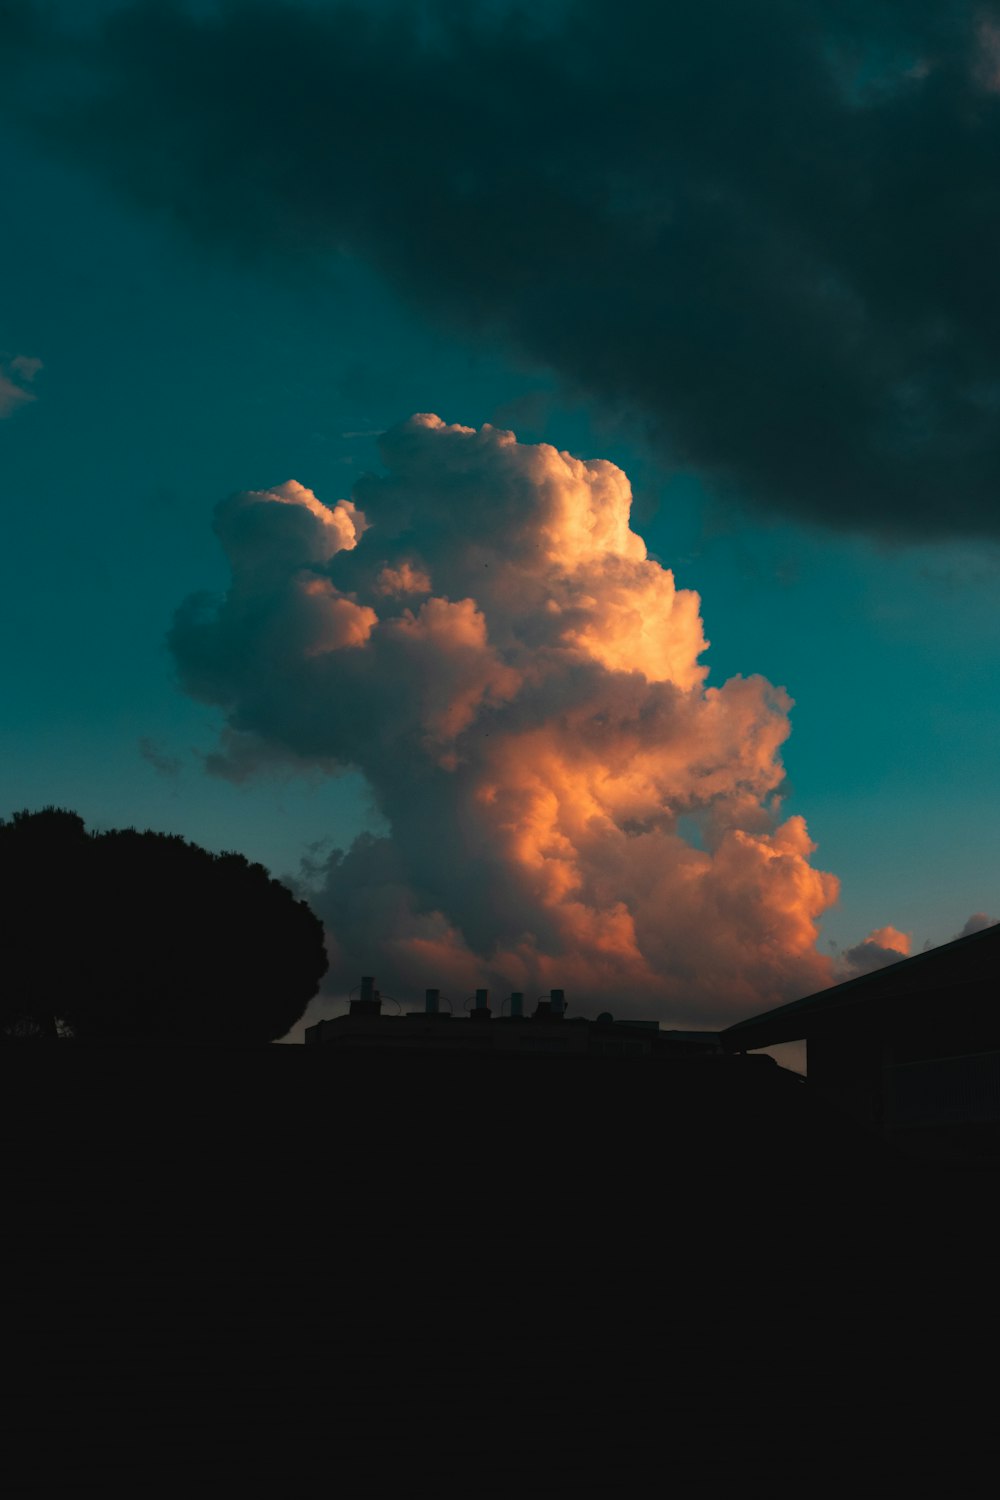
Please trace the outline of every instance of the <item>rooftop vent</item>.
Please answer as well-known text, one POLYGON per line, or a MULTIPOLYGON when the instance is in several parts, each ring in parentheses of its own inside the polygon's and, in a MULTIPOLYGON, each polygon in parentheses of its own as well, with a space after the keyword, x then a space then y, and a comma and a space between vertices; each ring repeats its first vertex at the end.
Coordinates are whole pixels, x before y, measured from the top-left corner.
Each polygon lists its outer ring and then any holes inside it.
POLYGON ((565 993, 562 989, 552 989, 549 995, 538 1000, 533 1015, 536 1020, 562 1020, 566 1008, 565 993))
POLYGON ((482 1021, 490 1019, 491 1015, 488 1002, 488 989, 482 988, 476 990, 474 1007, 471 1013, 471 1019, 482 1021))
POLYGON ((359 996, 350 1002, 350 1015, 379 1015, 381 1011, 381 994, 375 987, 375 980, 373 976, 362 976, 359 996))

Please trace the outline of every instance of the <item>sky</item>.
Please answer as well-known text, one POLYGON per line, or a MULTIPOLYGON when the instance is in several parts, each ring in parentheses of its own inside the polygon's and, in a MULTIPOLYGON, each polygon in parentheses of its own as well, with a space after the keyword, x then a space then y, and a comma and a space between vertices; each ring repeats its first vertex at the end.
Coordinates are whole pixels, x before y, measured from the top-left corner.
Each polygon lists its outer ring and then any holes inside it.
POLYGON ((438 983, 460 1002, 476 983, 541 992, 562 981, 576 1014, 606 1008, 692 1027, 752 1014, 1000 915, 997 800, 1000 327, 994 187, 1000 155, 1000 8, 711 1, 697 7, 572 0, 519 10, 510 4, 52 4, 0 3, 0 157, 7 230, 0 240, 0 480, 3 490, 0 814, 51 803, 76 808, 92 827, 148 826, 247 854, 304 891, 326 924, 332 968, 313 1014, 331 1013, 364 971, 405 1001, 438 983))

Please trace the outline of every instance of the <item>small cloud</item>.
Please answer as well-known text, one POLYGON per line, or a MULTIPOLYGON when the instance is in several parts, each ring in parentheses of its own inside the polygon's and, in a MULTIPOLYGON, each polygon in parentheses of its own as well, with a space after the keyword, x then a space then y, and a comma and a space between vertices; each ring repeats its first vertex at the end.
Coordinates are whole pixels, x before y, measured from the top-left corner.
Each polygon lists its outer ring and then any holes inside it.
POLYGON ((36 395, 24 387, 34 381, 35 377, 44 366, 39 358, 20 355, 10 357, 0 354, 0 419, 8 418, 20 407, 36 400, 36 395))
POLYGON ((982 18, 977 29, 977 50, 974 62, 974 73, 976 81, 984 91, 994 93, 1000 91, 1000 28, 992 19, 982 18))
POLYGON ((10 370, 28 383, 32 382, 37 374, 44 367, 41 358, 17 355, 10 362, 10 370))
POLYGON ((919 568, 919 576, 923 582, 940 594, 954 598, 967 595, 970 590, 982 588, 995 589, 1000 568, 1000 547, 984 542, 973 548, 950 548, 942 559, 941 548, 935 549, 934 559, 919 568))
MULTIPOLYGON (((842 982, 876 970, 910 956, 913 950, 911 936, 891 926, 886 926, 872 932, 858 944, 842 953, 838 963, 838 980, 842 982)), ((975 912, 967 919, 962 929, 946 941, 953 941, 1000 924, 1000 919, 991 917, 985 912, 975 912)), ((926 953, 939 945, 928 938, 921 946, 920 951, 926 953)))
POLYGON ((902 956, 910 956, 912 941, 911 935, 902 932, 888 925, 878 929, 874 930, 865 941, 882 947, 887 950, 902 956))
POLYGON ((873 931, 858 944, 844 952, 841 962, 842 970, 841 979, 848 979, 869 973, 910 956, 912 949, 912 936, 887 925, 873 931))
POLYGON ((375 593, 383 596, 425 594, 431 592, 431 580, 425 569, 413 564, 408 560, 403 560, 398 567, 384 566, 377 575, 374 586, 375 593))
POLYGON ((217 749, 208 752, 196 751, 207 775, 241 786, 260 776, 269 776, 280 781, 294 777, 318 780, 324 776, 335 776, 343 772, 344 766, 331 758, 321 757, 304 765, 298 757, 255 733, 235 730, 226 727, 220 736, 217 749))
POLYGON ((962 938, 996 925, 1000 925, 1000 919, 991 917, 983 911, 971 914, 960 931, 955 938, 962 938))
POLYGON ((150 737, 142 736, 138 743, 139 754, 160 774, 167 777, 176 776, 182 768, 182 762, 180 758, 169 753, 150 737))

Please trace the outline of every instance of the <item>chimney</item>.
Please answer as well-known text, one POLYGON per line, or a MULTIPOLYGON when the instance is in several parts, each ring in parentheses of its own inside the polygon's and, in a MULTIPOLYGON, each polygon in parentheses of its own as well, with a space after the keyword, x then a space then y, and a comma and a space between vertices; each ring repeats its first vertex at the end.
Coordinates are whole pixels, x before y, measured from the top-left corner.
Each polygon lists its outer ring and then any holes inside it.
POLYGON ((362 976, 359 997, 350 1003, 350 1015, 379 1015, 381 1010, 381 997, 375 986, 375 979, 371 976, 362 976))
POLYGON ((439 1013, 440 990, 436 988, 429 988, 425 990, 425 1013, 429 1015, 439 1013))
POLYGON ((532 1017, 537 1020, 561 1020, 565 1010, 565 998, 563 989, 551 989, 548 998, 538 1000, 532 1017))
POLYGON ((475 1005, 470 1017, 471 1019, 483 1021, 491 1018, 491 1014, 488 1003, 488 990, 484 988, 476 990, 475 1001, 475 1005))
POLYGON ((523 1017, 523 1008, 524 996, 523 992, 512 992, 510 999, 510 1014, 511 1018, 519 1018, 523 1017))

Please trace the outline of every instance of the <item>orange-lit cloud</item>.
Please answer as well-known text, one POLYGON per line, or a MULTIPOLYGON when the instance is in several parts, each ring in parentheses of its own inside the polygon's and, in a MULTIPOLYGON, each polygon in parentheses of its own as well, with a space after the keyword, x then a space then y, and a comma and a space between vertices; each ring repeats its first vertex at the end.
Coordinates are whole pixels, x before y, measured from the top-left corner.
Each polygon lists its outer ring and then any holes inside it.
POLYGON ((864 942, 878 945, 903 957, 909 956, 911 952, 912 942, 911 936, 889 925, 873 930, 864 942))
POLYGON ((755 675, 708 687, 700 599, 651 558, 630 524, 631 491, 626 476, 610 462, 581 460, 487 426, 477 431, 422 414, 383 435, 384 475, 367 477, 331 509, 295 483, 233 497, 217 511, 216 529, 232 565, 232 586, 224 599, 191 598, 178 613, 171 641, 187 689, 226 708, 227 724, 218 764, 242 776, 256 753, 306 765, 352 764, 365 772, 391 831, 332 856, 313 898, 330 929, 335 981, 375 967, 390 988, 410 995, 433 983, 464 996, 476 983, 540 993, 559 983, 583 1005, 601 1002, 683 1023, 716 1022, 809 992, 832 981, 832 964, 816 949, 817 919, 837 899, 837 880, 812 865, 814 849, 802 817, 782 818, 782 745, 789 732, 787 693, 755 675))
POLYGON ((843 954, 838 979, 848 979, 870 972, 910 956, 912 948, 912 936, 888 925, 872 931, 866 938, 843 954))
POLYGON ((401 596, 427 594, 432 590, 429 577, 425 571, 408 560, 403 560, 398 567, 387 566, 381 569, 375 581, 375 590, 378 594, 386 596, 397 595, 401 596))

